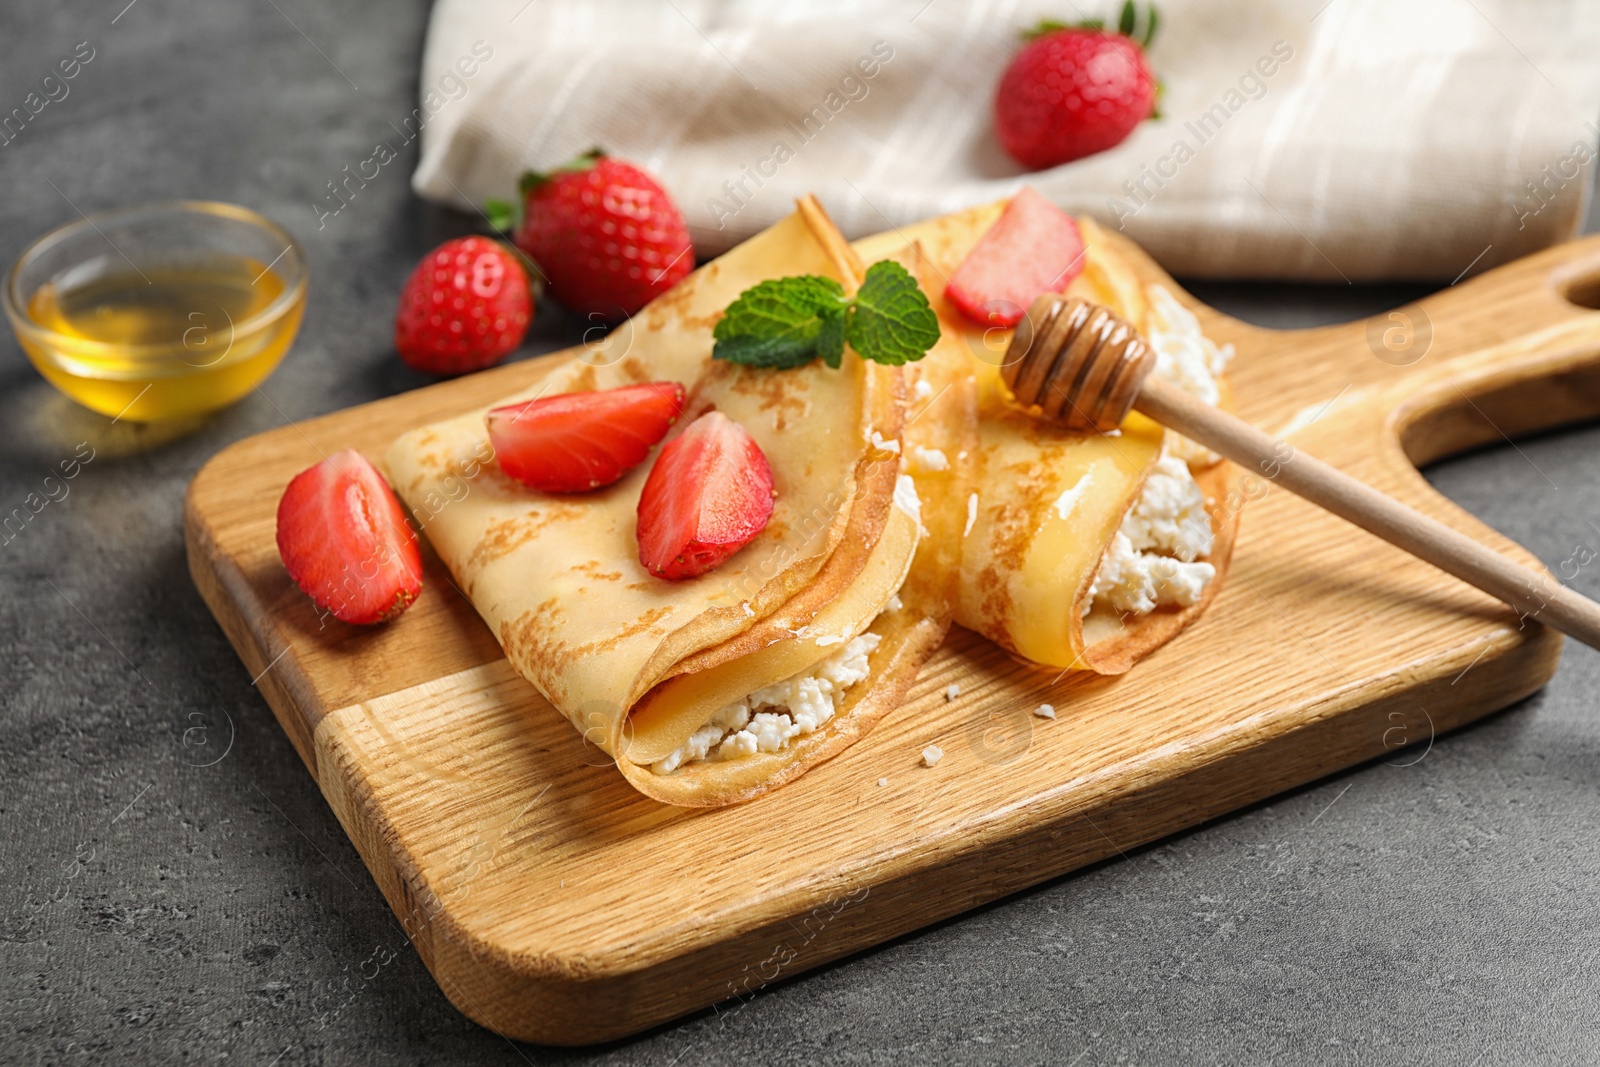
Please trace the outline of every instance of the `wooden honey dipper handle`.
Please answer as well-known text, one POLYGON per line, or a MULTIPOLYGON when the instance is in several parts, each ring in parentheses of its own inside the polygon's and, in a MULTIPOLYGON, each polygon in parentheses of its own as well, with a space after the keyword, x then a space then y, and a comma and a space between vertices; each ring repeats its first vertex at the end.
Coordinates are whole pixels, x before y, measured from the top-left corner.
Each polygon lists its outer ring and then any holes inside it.
POLYGON ((1135 408, 1155 420, 1394 545, 1476 587, 1521 612, 1595 648, 1600 648, 1600 605, 1557 582, 1547 574, 1523 567, 1458 531, 1407 506, 1332 467, 1162 381, 1149 378, 1134 401, 1135 408))
POLYGON ((1546 573, 1520 566, 1471 538, 1165 382, 1148 377, 1154 356, 1135 332, 1108 310, 1054 294, 1038 298, 1027 319, 1050 326, 1043 330, 1019 327, 1002 373, 1019 400, 1078 430, 1117 425, 1130 406, 1165 426, 1506 603, 1521 613, 1595 648, 1600 648, 1600 605, 1557 582, 1546 573), (1119 369, 1110 375, 1090 365, 1100 361, 1119 369), (1091 326, 1092 339, 1082 337, 1082 326, 1091 326), (1079 322, 1079 333, 1061 327, 1079 322), (1095 384, 1114 380, 1111 390, 1095 384))

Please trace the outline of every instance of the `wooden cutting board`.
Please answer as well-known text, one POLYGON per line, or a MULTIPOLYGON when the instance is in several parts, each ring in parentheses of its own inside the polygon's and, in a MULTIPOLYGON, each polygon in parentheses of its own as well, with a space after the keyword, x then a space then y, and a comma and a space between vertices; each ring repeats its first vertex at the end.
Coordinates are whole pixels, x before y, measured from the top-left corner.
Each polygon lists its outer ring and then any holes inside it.
MULTIPOLYGON (((1227 586, 1197 625, 1121 678, 1067 677, 1022 667, 984 640, 959 629, 924 670, 906 702, 862 742, 792 786, 743 807, 682 811, 643 798, 507 665, 495 640, 429 553, 424 596, 395 624, 368 630, 322 620, 284 573, 274 545, 274 506, 289 477, 334 450, 351 446, 377 458, 400 431, 492 401, 521 387, 541 370, 527 361, 354 408, 247 439, 218 454, 194 479, 185 504, 188 553, 194 579, 446 996, 475 1021, 517 1039, 573 1045, 615 1038, 762 986, 1473 720, 1537 690, 1556 670, 1560 636, 1256 477, 1245 479, 1241 536, 1227 586), (919 765, 928 744, 946 753, 934 769, 919 765), (1058 709, 1054 722, 1031 714, 1044 701, 1058 709)), ((1413 465, 1600 412, 1600 237, 1529 257, 1374 320, 1304 331, 1258 329, 1198 304, 1130 243, 1117 244, 1147 281, 1168 285, 1194 308, 1209 335, 1238 347, 1231 373, 1240 413, 1334 464, 1532 566, 1535 559, 1434 492, 1413 465)))

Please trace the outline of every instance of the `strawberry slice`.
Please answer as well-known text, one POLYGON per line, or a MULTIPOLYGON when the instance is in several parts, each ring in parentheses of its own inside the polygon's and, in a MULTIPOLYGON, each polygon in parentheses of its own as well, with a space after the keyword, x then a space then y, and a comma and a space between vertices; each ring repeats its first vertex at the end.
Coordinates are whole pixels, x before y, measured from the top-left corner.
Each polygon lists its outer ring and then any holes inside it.
POLYGON ((1019 322, 1034 299, 1044 292, 1063 292, 1083 268, 1085 247, 1075 220, 1030 187, 1022 187, 990 230, 978 241, 949 280, 945 295, 966 317, 984 326, 1012 327, 1019 322))
POLYGON ((637 535, 641 563, 655 576, 673 581, 703 575, 730 557, 764 529, 773 511, 773 482, 770 467, 761 449, 744 428, 714 410, 697 419, 662 449, 645 483, 638 505, 637 535))
POLYGON ((546 492, 582 492, 612 484, 645 459, 651 448, 663 438, 681 413, 685 399, 684 386, 675 382, 653 382, 607 390, 560 394, 493 409, 487 415, 488 434, 503 472, 529 487, 546 492))
POLYGON ((295 583, 319 605, 344 622, 367 625, 392 619, 404 611, 422 591, 422 568, 418 542, 393 491, 378 471, 358 452, 345 449, 298 474, 288 485, 278 505, 276 537, 281 559, 295 583))

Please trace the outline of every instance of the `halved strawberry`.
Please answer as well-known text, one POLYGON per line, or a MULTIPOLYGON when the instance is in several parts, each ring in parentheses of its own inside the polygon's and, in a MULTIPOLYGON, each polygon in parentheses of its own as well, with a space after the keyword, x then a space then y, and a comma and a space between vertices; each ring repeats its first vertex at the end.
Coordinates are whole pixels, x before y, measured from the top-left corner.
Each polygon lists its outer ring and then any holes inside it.
POLYGON ((488 434, 500 466, 507 475, 532 488, 548 492, 581 492, 612 484, 645 459, 652 447, 660 441, 681 414, 685 398, 684 386, 675 382, 653 382, 607 390, 560 394, 493 409, 487 415, 488 434))
POLYGON ((998 220, 969 253, 949 280, 945 295, 964 315, 983 326, 1016 326, 1032 301, 1042 293, 1063 291, 1082 270, 1085 248, 1076 220, 1026 185, 1014 196, 998 220))
POLYGON ((416 535, 407 523, 402 507, 382 475, 358 452, 345 449, 298 474, 287 487, 278 505, 276 536, 281 558, 294 582, 319 605, 343 621, 358 624, 376 623, 397 617, 417 598, 422 587, 422 566, 416 535))
POLYGON ((663 448, 645 482, 638 506, 637 536, 641 563, 655 576, 671 580, 692 578, 712 570, 764 530, 773 509, 773 482, 770 467, 761 449, 744 428, 714 410, 700 417, 663 448))

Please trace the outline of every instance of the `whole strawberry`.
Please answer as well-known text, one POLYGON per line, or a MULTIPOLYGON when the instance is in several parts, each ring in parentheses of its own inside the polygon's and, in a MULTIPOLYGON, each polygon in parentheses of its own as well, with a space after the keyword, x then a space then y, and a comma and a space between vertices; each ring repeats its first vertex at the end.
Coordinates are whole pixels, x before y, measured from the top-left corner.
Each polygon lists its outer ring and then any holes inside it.
POLYGON ((533 316, 533 304, 527 274, 513 251, 498 241, 486 237, 470 236, 445 242, 428 254, 412 273, 402 290, 395 322, 395 344, 403 360, 417 370, 438 374, 461 374, 497 364, 520 345, 533 316))
POLYGON ((575 313, 616 321, 634 314, 653 298, 667 290, 694 268, 694 254, 686 224, 671 197, 648 172, 595 150, 548 174, 527 173, 520 182, 523 218, 513 233, 513 241, 539 264, 555 297, 575 313))
POLYGON ((1022 166, 1035 170, 1056 166, 1114 147, 1154 111, 1159 88, 1143 54, 1154 35, 1158 17, 1151 7, 1141 36, 1132 36, 1139 16, 1130 0, 1123 8, 1118 33, 1111 33, 1094 22, 1070 26, 1048 21, 1027 36, 1032 39, 1014 58, 1001 79, 995 101, 996 132, 1003 149, 1022 166))

